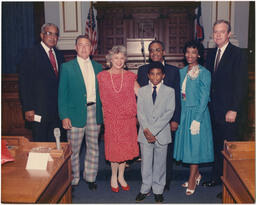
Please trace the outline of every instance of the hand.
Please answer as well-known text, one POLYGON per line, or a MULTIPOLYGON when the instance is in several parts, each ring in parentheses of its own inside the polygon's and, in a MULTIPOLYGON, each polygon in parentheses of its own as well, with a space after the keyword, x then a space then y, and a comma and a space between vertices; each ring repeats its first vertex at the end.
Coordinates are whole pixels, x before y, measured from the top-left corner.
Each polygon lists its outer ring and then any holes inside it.
POLYGON ((66 118, 62 120, 62 124, 63 128, 67 130, 67 129, 71 129, 72 127, 72 126, 71 122, 69 118, 66 118))
POLYGON ((154 143, 156 140, 155 136, 152 134, 148 128, 146 128, 146 130, 145 128, 143 132, 146 138, 149 143, 154 143))
POLYGON ((200 122, 199 122, 195 120, 193 120, 190 127, 191 133, 193 135, 199 134, 200 130, 200 122))
POLYGON ((147 139, 148 143, 150 143, 154 144, 156 140, 155 136, 151 136, 153 137, 150 137, 150 139, 147 139))
POLYGON ((25 119, 30 122, 33 122, 34 120, 34 114, 35 114, 34 110, 30 110, 32 111, 26 111, 25 114, 25 119))
POLYGON ((171 127, 171 131, 176 131, 178 128, 178 123, 174 121, 171 121, 170 125, 171 127))
POLYGON ((136 97, 138 95, 138 91, 140 87, 140 86, 137 81, 135 81, 134 86, 134 90, 136 97))
POLYGON ((225 118, 226 122, 232 123, 235 122, 237 114, 237 112, 230 110, 226 113, 226 114, 225 118))

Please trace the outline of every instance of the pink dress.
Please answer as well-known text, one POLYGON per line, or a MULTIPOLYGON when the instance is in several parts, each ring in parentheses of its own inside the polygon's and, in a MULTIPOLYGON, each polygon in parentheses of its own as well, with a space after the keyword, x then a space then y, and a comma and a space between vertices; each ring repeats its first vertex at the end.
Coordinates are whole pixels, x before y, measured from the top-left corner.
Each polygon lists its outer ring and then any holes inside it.
POLYGON ((97 76, 99 86, 100 96, 102 104, 103 111, 103 115, 105 130, 104 136, 105 150, 105 154, 106 160, 113 162, 121 162, 133 159, 139 155, 139 150, 137 140, 136 113, 137 113, 135 93, 134 92, 134 83, 137 77, 136 74, 129 71, 124 71, 123 76, 123 83, 122 80, 122 74, 112 74, 113 84, 112 82, 110 73, 107 71, 101 71, 97 76), (116 87, 114 91, 113 85, 116 87), (121 85, 122 87, 120 91, 121 85))

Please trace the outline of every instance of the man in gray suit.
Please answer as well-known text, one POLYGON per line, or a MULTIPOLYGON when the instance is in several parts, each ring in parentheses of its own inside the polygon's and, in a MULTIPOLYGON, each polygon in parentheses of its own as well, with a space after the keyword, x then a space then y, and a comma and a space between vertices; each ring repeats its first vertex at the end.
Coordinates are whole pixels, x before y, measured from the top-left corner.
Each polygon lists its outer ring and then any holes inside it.
POLYGON ((140 192, 136 197, 136 201, 142 201, 152 189, 155 197, 155 202, 163 202, 163 193, 166 181, 166 160, 168 144, 172 141, 169 122, 173 115, 175 108, 175 93, 174 89, 163 84, 164 72, 164 66, 159 62, 152 62, 149 66, 148 72, 149 84, 139 89, 138 93, 137 114, 140 125, 138 140, 140 144, 142 160, 141 168, 142 180, 142 184, 140 192))

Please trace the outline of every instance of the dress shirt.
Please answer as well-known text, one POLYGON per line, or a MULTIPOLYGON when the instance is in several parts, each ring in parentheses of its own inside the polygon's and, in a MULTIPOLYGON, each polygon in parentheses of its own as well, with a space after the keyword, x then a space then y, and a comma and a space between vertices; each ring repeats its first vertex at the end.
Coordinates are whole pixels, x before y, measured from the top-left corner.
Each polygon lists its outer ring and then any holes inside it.
MULTIPOLYGON (((41 44, 48 56, 49 60, 50 60, 49 54, 50 48, 42 41, 41 40, 41 44)), ((56 56, 54 49, 52 49, 52 52, 54 56, 56 63, 56 68, 58 72, 58 64, 56 56)))
MULTIPOLYGON (((163 79, 157 86, 156 84, 157 89, 156 87, 156 93, 158 94, 159 89, 162 83, 163 83, 163 79)), ((149 83, 152 87, 152 94, 154 89, 153 87, 156 85, 153 85, 149 80, 149 83)))
POLYGON ((216 62, 217 57, 218 53, 218 49, 220 49, 221 50, 219 62, 220 62, 223 54, 224 54, 225 50, 229 43, 228 41, 222 48, 217 48, 216 56, 215 57, 215 61, 213 62, 216 62))
POLYGON ((89 57, 85 60, 82 58, 78 56, 77 55, 77 60, 81 70, 85 84, 86 88, 87 96, 87 103, 92 102, 96 102, 96 97, 95 80, 95 75, 93 67, 91 61, 89 57))

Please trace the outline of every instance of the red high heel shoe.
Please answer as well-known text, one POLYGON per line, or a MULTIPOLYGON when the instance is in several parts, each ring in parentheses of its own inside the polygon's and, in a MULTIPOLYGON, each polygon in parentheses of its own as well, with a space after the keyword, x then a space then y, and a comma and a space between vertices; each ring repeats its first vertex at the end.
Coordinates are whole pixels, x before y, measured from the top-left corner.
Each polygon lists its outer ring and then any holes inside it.
POLYGON ((121 185, 121 188, 125 191, 129 191, 130 189, 129 185, 128 185, 125 187, 121 185))
POLYGON ((115 188, 111 186, 111 190, 116 193, 119 192, 119 186, 115 188))

